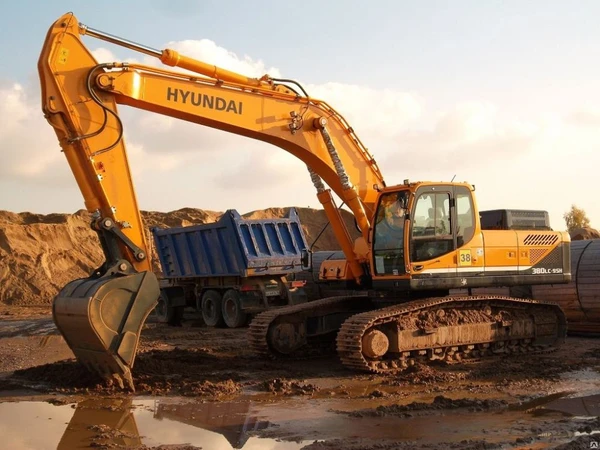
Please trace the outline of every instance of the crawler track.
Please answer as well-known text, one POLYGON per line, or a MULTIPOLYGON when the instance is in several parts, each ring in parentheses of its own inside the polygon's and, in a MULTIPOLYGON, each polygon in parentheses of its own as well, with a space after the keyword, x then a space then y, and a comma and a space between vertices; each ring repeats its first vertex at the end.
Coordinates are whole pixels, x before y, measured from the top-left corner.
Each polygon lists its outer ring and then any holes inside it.
POLYGON ((392 373, 401 371, 418 361, 427 362, 438 360, 454 363, 502 354, 537 353, 551 351, 563 342, 566 335, 566 318, 557 304, 533 300, 499 296, 464 296, 431 298, 388 307, 352 316, 342 326, 337 336, 337 350, 342 363, 347 367, 357 370, 379 373, 392 373), (390 348, 384 355, 370 357, 365 355, 363 340, 370 330, 379 330, 390 338, 390 348), (452 324, 443 319, 452 313, 458 323, 452 324))
POLYGON ((392 373, 401 371, 418 361, 427 363, 438 360, 453 363, 503 354, 536 353, 551 351, 562 343, 566 335, 566 319, 561 309, 555 303, 509 297, 480 295, 476 296, 439 297, 413 301, 374 310, 367 296, 340 296, 263 312, 255 317, 250 326, 250 344, 254 352, 262 356, 300 358, 324 353, 339 328, 336 341, 337 352, 342 363, 350 369, 378 373, 392 373), (329 316, 339 320, 339 326, 322 333, 311 333, 309 321, 329 316), (382 338, 386 345, 379 345, 382 338))
MULTIPOLYGON (((354 313, 359 313, 368 309, 369 301, 365 294, 358 296, 337 296, 292 306, 265 311, 255 316, 249 327, 250 345, 255 354, 265 357, 275 358, 288 357, 299 358, 321 353, 329 347, 334 352, 335 348, 332 344, 334 340, 334 336, 327 340, 327 333, 314 336, 306 336, 301 347, 289 352, 278 351, 277 347, 282 347, 273 341, 277 339, 272 334, 273 327, 281 323, 288 323, 293 324, 299 329, 308 317, 338 313, 349 317, 354 313)), ((297 333, 303 331, 296 328, 297 333)), ((332 332, 338 331, 334 329, 332 332)))

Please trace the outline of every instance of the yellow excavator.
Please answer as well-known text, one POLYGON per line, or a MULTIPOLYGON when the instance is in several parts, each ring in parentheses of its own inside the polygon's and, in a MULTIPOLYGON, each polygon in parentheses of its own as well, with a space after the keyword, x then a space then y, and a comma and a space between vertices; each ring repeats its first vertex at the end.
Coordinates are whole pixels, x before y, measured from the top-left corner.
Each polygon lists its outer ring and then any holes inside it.
POLYGON ((126 105, 270 143, 303 160, 346 259, 324 261, 318 271, 323 282, 339 282, 349 289, 347 294, 267 311, 254 317, 249 329, 251 348, 259 354, 292 357, 335 342, 341 362, 347 367, 378 373, 396 373, 417 362, 478 360, 489 355, 546 351, 559 345, 566 336, 566 317, 557 305, 519 296, 474 295, 471 288, 559 283, 570 281, 570 237, 564 232, 557 232, 534 220, 527 226, 483 226, 471 185, 467 183, 405 181, 397 186, 387 186, 377 164, 348 122, 326 102, 311 98, 297 81, 269 77, 251 78, 184 56, 171 49, 158 50, 88 27, 68 12, 49 28, 38 63, 43 113, 55 132, 91 215, 107 260, 87 278, 72 281, 61 290, 53 302, 53 319, 78 360, 92 371, 123 386, 134 387, 131 373, 143 324, 159 298, 159 284, 151 269, 148 246, 131 176, 117 104, 126 105), (87 35, 154 57, 163 63, 158 67, 124 62, 98 63, 81 38, 87 35), (331 191, 352 211, 361 236, 354 240, 344 222, 331 191))

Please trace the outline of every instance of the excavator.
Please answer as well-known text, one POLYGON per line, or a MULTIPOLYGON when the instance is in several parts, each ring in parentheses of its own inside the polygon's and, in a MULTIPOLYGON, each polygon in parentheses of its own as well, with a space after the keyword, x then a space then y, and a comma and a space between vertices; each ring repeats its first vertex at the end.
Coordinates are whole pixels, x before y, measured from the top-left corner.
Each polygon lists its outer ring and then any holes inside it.
MULTIPOLYGON (((343 283, 349 293, 266 311, 255 316, 247 328, 253 352, 270 357, 293 358, 326 345, 335 347, 342 364, 353 370, 384 374, 397 373, 416 363, 438 361, 457 363, 498 355, 544 352, 557 348, 565 339, 567 326, 564 312, 555 304, 516 295, 473 294, 473 288, 563 283, 570 281, 570 235, 534 224, 529 227, 483 227, 472 184, 465 182, 405 181, 388 187, 377 164, 350 124, 327 102, 310 97, 300 82, 268 76, 248 77, 181 54, 171 49, 159 50, 83 25, 72 12, 62 15, 48 30, 38 62, 43 113, 56 135, 81 192, 105 256, 105 262, 87 277, 69 282, 53 300, 53 320, 80 364, 123 388, 134 389, 132 371, 143 325, 159 299, 159 283, 151 268, 146 232, 138 207, 117 106, 124 105, 172 117, 269 143, 290 153, 304 162, 345 259, 324 261, 319 268, 320 280, 343 283), (162 64, 146 65, 130 62, 98 63, 84 43, 83 36, 96 38, 158 59, 162 64), (344 205, 353 213, 360 235, 354 239, 339 210, 344 205), (343 202, 338 208, 334 194, 343 202)), ((309 251, 303 261, 310 263, 309 251)))

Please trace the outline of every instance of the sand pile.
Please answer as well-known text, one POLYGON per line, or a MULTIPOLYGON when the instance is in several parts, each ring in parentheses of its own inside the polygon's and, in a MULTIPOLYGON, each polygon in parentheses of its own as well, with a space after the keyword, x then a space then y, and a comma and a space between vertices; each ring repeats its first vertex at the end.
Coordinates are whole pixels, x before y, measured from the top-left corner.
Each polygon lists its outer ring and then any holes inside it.
POLYGON ((0 211, 0 303, 26 305, 33 304, 48 303, 60 288, 72 280, 86 276, 102 262, 102 252, 97 238, 89 226, 89 215, 85 212, 78 212, 72 215, 59 214, 41 215, 26 213, 16 214, 0 211))
MULTIPOLYGON (((104 259, 97 236, 89 227, 90 214, 82 209, 74 214, 52 214, 46 215, 0 211, 0 303, 14 305, 49 305, 58 291, 71 280, 85 277, 102 263, 104 259)), ((141 213, 148 230, 152 227, 176 227, 215 222, 223 213, 190 208, 184 208, 166 213, 151 211, 141 213)), ((307 208, 297 208, 309 245, 313 242, 327 222, 324 211, 307 208)), ((245 218, 260 219, 285 217, 290 208, 271 208, 244 214, 245 218)), ((315 245, 312 250, 335 250, 340 249, 329 226, 315 245)), ((343 211, 345 220, 354 236, 358 236, 350 213, 343 211)), ((149 239, 154 271, 159 273, 160 269, 152 241, 149 239)))
POLYGON ((598 230, 588 227, 581 228, 577 228, 569 232, 572 241, 578 240, 600 239, 600 233, 598 230))

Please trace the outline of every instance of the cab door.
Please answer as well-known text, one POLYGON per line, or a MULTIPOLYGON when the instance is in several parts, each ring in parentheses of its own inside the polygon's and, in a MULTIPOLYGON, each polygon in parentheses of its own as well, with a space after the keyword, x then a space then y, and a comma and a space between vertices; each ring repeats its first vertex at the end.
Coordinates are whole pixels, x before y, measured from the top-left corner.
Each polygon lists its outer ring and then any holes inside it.
POLYGON ((455 252, 457 247, 456 216, 454 209, 454 191, 451 185, 445 186, 425 185, 416 190, 412 211, 409 242, 409 248, 411 272, 418 277, 424 276, 429 278, 444 277, 456 277, 457 267, 455 252))
POLYGON ((456 255, 457 263, 457 273, 459 277, 475 276, 483 272, 485 260, 481 231, 478 229, 476 217, 477 212, 472 190, 464 186, 455 186, 453 190, 454 194, 454 214, 456 226, 457 246, 457 251, 456 255))

